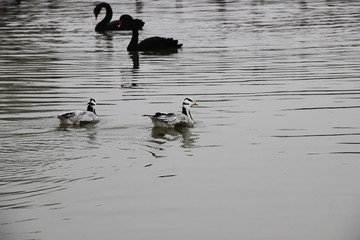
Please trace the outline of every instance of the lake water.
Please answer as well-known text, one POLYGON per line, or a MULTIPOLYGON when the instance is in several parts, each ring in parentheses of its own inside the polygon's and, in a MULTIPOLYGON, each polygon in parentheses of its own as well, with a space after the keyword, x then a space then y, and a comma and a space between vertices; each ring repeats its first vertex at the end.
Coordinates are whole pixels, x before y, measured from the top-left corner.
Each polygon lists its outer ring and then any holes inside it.
POLYGON ((131 37, 131 32, 95 33, 94 2, 81 0, 15 1, 0 1, 0 240, 125 239, 130 240, 149 239, 236 240, 240 239, 273 240, 356 240, 360 239, 360 124, 360 45, 359 41, 360 19, 360 2, 351 0, 281 1, 256 0, 252 1, 180 1, 110 1, 116 19, 125 12, 146 22, 139 39, 154 36, 173 37, 183 43, 183 48, 172 54, 127 53, 126 47, 131 37), (183 97, 194 97, 200 105, 192 108, 195 126, 180 132, 168 129, 154 129, 150 120, 142 115, 159 111, 180 112, 183 97), (101 120, 96 126, 59 128, 57 114, 70 110, 85 109, 90 96, 97 101, 97 112, 101 120))

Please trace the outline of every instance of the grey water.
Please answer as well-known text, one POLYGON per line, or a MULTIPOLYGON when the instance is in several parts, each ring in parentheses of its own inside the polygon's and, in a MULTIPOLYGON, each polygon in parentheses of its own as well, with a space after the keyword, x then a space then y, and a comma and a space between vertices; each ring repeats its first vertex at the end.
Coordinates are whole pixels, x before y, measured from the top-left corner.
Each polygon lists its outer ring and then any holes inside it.
MULTIPOLYGON (((108 1, 112 6, 114 20, 127 13, 146 22, 139 39, 153 36, 172 37, 184 44, 177 52, 165 54, 127 52, 126 47, 131 37, 131 31, 96 33, 93 9, 97 2, 80 0, 16 1, 0 1, 0 237, 5 240, 46 239, 135 239, 229 239, 317 240, 360 239, 360 207, 360 46, 359 41, 360 19, 360 2, 348 0, 283 1, 271 0, 247 0, 243 1, 207 0, 108 1), (184 97, 193 97, 200 104, 191 108, 196 126, 181 131, 153 128, 150 119, 141 115, 159 111, 180 112, 184 97), (97 101, 97 112, 101 120, 98 124, 86 127, 60 127, 57 114, 86 107, 87 100, 92 97, 97 101)), ((98 19, 105 17, 103 10, 98 19)))

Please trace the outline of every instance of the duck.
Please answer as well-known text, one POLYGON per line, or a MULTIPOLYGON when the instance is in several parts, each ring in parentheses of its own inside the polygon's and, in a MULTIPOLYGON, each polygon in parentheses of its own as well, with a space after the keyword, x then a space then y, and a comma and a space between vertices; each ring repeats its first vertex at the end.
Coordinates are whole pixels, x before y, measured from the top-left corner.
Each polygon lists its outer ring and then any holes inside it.
POLYGON ((82 126, 89 123, 95 123, 99 121, 99 119, 96 113, 95 109, 96 103, 95 99, 91 98, 90 98, 88 103, 87 104, 87 111, 77 110, 63 113, 57 116, 60 121, 60 125, 71 125, 75 126, 79 125, 82 126))
POLYGON ((187 97, 183 100, 182 107, 182 112, 179 114, 171 113, 157 112, 153 115, 143 115, 150 117, 155 127, 171 128, 188 127, 193 127, 194 125, 194 121, 190 112, 190 108, 195 105, 199 105, 192 98, 188 97, 187 97))
MULTIPOLYGON (((95 6, 94 11, 95 19, 97 20, 99 14, 102 8, 106 8, 106 15, 103 20, 98 23, 95 28, 95 31, 101 32, 99 31, 119 30, 132 30, 129 24, 121 25, 123 26, 119 27, 119 20, 117 20, 111 21, 113 14, 112 8, 109 4, 105 2, 101 2, 95 6)), ((145 23, 140 19, 134 19, 134 24, 138 30, 142 30, 143 27, 145 23)))
POLYGON ((134 19, 129 15, 125 14, 120 17, 119 22, 119 27, 126 26, 130 25, 132 32, 132 37, 127 47, 127 51, 149 51, 168 50, 181 48, 183 44, 179 44, 177 40, 171 38, 157 37, 159 36, 147 38, 139 42, 138 35, 138 28, 136 27, 136 23, 134 19))

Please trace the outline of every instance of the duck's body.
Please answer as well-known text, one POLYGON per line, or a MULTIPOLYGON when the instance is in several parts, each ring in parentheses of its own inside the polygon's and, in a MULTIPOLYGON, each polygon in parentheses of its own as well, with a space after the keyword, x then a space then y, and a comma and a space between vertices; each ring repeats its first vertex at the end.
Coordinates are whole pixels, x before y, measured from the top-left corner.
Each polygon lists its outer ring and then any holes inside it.
POLYGON ((194 122, 191 118, 184 114, 165 113, 161 112, 157 112, 155 115, 151 115, 149 116, 156 127, 193 127, 194 122))
POLYGON ((60 121, 60 125, 74 125, 74 126, 87 124, 90 123, 95 123, 99 121, 99 119, 95 111, 95 107, 96 103, 94 99, 92 98, 91 98, 88 104, 87 111, 77 110, 64 113, 58 115, 58 117, 60 121))
MULTIPOLYGON (((124 24, 123 26, 119 27, 119 20, 117 20, 111 21, 113 14, 113 12, 111 6, 107 3, 104 2, 97 4, 94 10, 95 19, 97 19, 100 12, 102 8, 106 8, 106 15, 103 20, 98 23, 95 28, 95 31, 104 31, 123 30, 132 30, 131 26, 128 24, 124 24)), ((134 22, 135 27, 140 31, 143 27, 145 23, 141 20, 139 19, 135 19, 134 22)))
POLYGON ((193 127, 194 123, 194 121, 192 117, 190 112, 190 108, 194 105, 198 105, 193 99, 189 98, 185 98, 183 102, 182 110, 181 114, 170 113, 158 112, 154 115, 144 115, 150 117, 155 127, 167 127, 165 128, 172 127, 193 127))
POLYGON ((120 17, 119 23, 119 27, 124 26, 130 26, 132 30, 132 37, 130 42, 127 48, 128 51, 156 51, 160 50, 177 49, 182 47, 182 44, 177 43, 179 41, 172 38, 156 37, 152 37, 142 40, 144 41, 139 42, 138 35, 138 30, 136 27, 136 21, 130 16, 125 14, 120 17))

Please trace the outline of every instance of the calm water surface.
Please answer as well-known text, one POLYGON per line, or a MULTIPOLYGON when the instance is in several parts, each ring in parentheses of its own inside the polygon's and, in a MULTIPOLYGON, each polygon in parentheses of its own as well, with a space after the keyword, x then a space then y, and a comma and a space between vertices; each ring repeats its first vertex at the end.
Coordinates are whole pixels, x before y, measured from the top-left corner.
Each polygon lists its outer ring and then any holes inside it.
POLYGON ((127 53, 126 47, 131 37, 131 32, 95 33, 94 2, 80 0, 18 1, 0 1, 0 240, 47 239, 215 239, 354 240, 360 238, 360 179, 358 170, 360 166, 360 50, 359 37, 360 1, 266 1, 110 1, 116 19, 124 12, 144 20, 146 24, 140 34, 141 39, 157 35, 176 38, 185 45, 177 53, 167 54, 127 53), (180 131, 152 128, 151 120, 141 115, 161 111, 180 112, 181 102, 186 95, 192 97, 201 105, 192 109, 196 127, 180 131), (74 109, 84 109, 89 97, 95 98, 101 122, 95 126, 61 128, 58 124, 57 114, 74 109))

